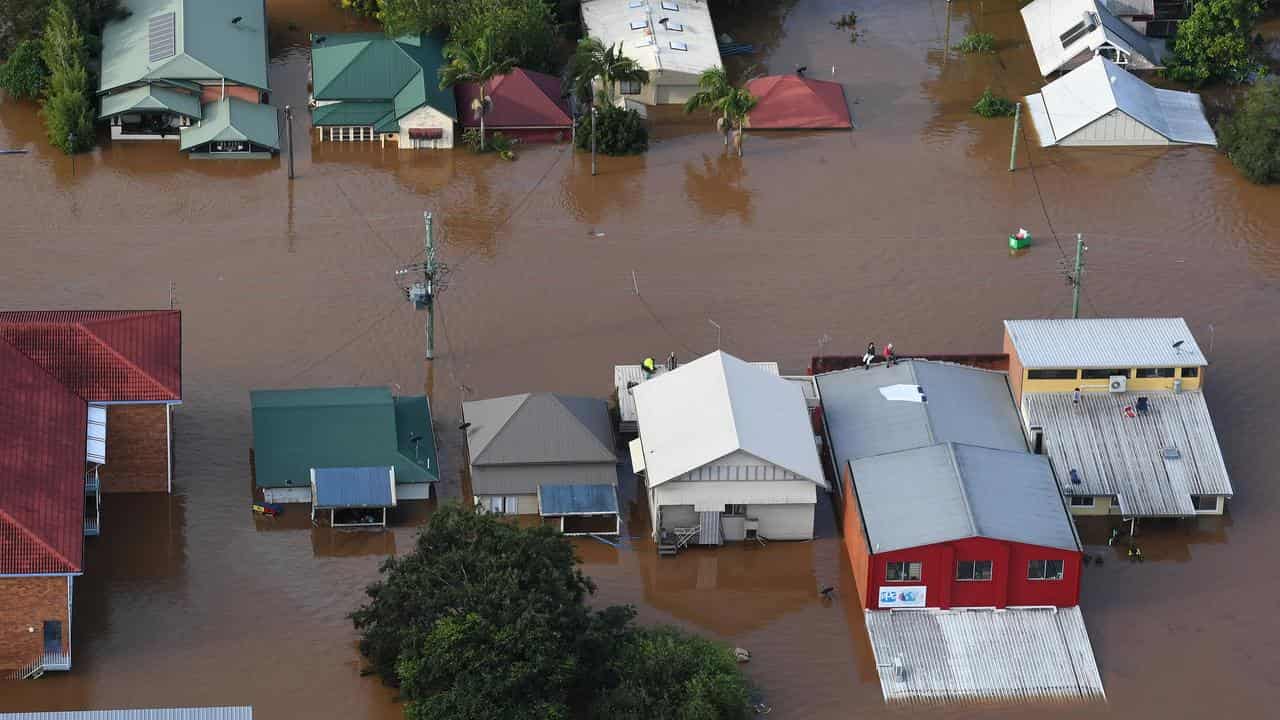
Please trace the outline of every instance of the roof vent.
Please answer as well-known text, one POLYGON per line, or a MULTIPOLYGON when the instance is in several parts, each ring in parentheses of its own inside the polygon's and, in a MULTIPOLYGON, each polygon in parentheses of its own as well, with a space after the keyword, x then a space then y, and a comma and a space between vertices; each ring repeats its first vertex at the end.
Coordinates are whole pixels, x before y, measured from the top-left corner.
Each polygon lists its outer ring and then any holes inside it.
POLYGON ((1166 460, 1174 460, 1182 458, 1180 451, 1176 448, 1172 447, 1166 447, 1161 452, 1162 457, 1166 460))
POLYGON ((1073 485, 1080 485, 1082 482, 1077 469, 1073 468, 1069 470, 1069 474, 1070 480, 1073 485))
POLYGON ((172 57, 176 54, 176 24, 174 11, 153 16, 148 21, 148 54, 149 62, 154 62, 172 57))

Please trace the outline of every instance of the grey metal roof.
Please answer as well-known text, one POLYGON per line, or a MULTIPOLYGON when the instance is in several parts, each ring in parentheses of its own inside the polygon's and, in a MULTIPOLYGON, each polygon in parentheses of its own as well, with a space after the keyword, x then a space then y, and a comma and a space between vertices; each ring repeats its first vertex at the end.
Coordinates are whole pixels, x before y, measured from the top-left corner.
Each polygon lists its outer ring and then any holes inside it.
POLYGON ((390 466, 371 467, 317 468, 311 472, 314 485, 313 508, 381 508, 394 507, 396 503, 394 488, 393 471, 390 466))
POLYGON ((467 440, 471 464, 477 466, 558 463, 616 463, 612 428, 607 406, 603 400, 543 393, 532 393, 468 402, 463 403, 464 421, 469 423, 467 440))
POLYGON ((851 463, 862 521, 873 552, 879 553, 975 537, 980 537, 1078 551, 1080 544, 1046 458, 1023 451, 1009 451, 948 443, 860 459, 851 463))
POLYGON ((0 720, 252 720, 253 714, 251 706, 237 707, 184 708, 154 709, 96 710, 78 711, 50 712, 0 713, 0 720))
POLYGON ((1084 53, 1094 53, 1106 43, 1121 50, 1144 57, 1154 65, 1158 65, 1161 60, 1160 52, 1150 40, 1107 10, 1100 0, 1037 0, 1021 7, 1021 13, 1041 74, 1046 77, 1075 60, 1084 53), (1084 17, 1089 17, 1090 28, 1064 48, 1061 38, 1063 34, 1081 22, 1084 17))
POLYGON ((877 366, 870 370, 853 369, 817 375, 816 380, 833 451, 839 468, 849 461, 881 454, 928 446, 941 442, 955 442, 1007 450, 1025 451, 1027 446, 1005 374, 956 364, 919 360, 904 360, 891 367, 877 366), (897 386, 922 387, 926 402, 886 398, 897 386))
POLYGON ((941 611, 931 610, 875 610, 864 614, 885 701, 968 701, 1105 700, 1105 693, 1079 606, 1069 608, 941 611))
POLYGON ((1025 393, 1022 405, 1029 424, 1043 428, 1046 454, 1053 464, 1062 492, 1067 495, 1116 496, 1124 517, 1193 516, 1196 512, 1190 497, 1194 494, 1231 496, 1233 491, 1203 393, 1197 392, 1084 393, 1077 405, 1071 393, 1025 393), (1149 413, 1128 417, 1123 408, 1135 406, 1138 395, 1148 397, 1149 413), (1165 449, 1177 449, 1177 457, 1165 457, 1165 449), (1070 471, 1075 470, 1081 483, 1071 483, 1070 471))
POLYGON ((617 514, 619 510, 615 485, 542 485, 538 487, 539 511, 542 516, 579 515, 594 515, 617 514))
POLYGON ((1076 368, 1095 369, 1149 367, 1206 366, 1208 362, 1183 318, 1098 318, 1092 319, 1005 320, 1005 326, 1021 365, 1028 369, 1076 368), (1177 349, 1173 347, 1178 340, 1183 342, 1177 349))

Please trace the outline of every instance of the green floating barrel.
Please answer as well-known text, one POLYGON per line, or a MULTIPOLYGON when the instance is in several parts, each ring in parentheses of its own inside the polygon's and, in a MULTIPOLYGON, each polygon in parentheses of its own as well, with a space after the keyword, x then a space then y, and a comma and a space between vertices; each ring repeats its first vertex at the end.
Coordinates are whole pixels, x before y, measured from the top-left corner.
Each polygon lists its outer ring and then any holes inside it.
POLYGON ((1032 236, 1028 233, 1024 236, 1020 237, 1016 234, 1011 234, 1008 239, 1009 241, 1009 248, 1013 250, 1019 250, 1027 248, 1032 244, 1032 236))

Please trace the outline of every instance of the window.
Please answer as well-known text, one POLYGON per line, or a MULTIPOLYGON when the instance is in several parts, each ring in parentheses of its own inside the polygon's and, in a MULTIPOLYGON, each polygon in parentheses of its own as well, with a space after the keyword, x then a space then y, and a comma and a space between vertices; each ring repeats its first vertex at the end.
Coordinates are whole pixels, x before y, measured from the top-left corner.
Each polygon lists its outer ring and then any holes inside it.
POLYGON ((1208 495, 1192 495, 1191 498, 1197 512, 1218 512, 1218 496, 1208 495))
POLYGON ((1181 370, 1181 378, 1193 378, 1199 376, 1199 367, 1182 367, 1181 370))
POLYGON ((491 513, 498 514, 518 514, 518 496, 494 496, 482 496, 478 499, 478 503, 482 508, 491 513))
POLYGON ((621 80, 619 84, 620 93, 624 95, 638 95, 641 91, 641 83, 636 80, 621 80))
POLYGON ((684 32, 684 27, 681 23, 673 22, 669 22, 665 23, 667 30, 674 32, 684 32))
POLYGON ((1027 371, 1027 380, 1073 380, 1077 379, 1077 375, 1078 371, 1074 369, 1036 369, 1027 371))
POLYGON ((956 580, 965 581, 989 581, 992 577, 992 561, 986 560, 980 560, 970 561, 966 560, 957 562, 956 580))
POLYGON ((1090 496, 1078 496, 1074 495, 1070 497, 1070 505, 1073 507, 1093 507, 1095 503, 1094 497, 1090 496))
POLYGON ((678 11, 679 9, 678 3, 672 0, 662 0, 661 5, 662 9, 670 11, 678 11))
POLYGON ((747 513, 747 505, 743 504, 725 504, 724 515, 734 515, 745 516, 747 513))
POLYGON ((889 582, 899 582, 920 581, 922 572, 922 562, 887 562, 885 579, 889 582))
POLYGON ((646 28, 648 24, 647 20, 641 19, 639 20, 634 20, 630 22, 630 29, 635 30, 641 30, 646 28))
POLYGON ((1136 378, 1173 378, 1175 375, 1175 368, 1137 368, 1135 372, 1136 378))
POLYGON ((679 51, 688 51, 688 46, 686 43, 679 41, 670 41, 669 45, 671 49, 679 51))
POLYGON ((1060 35, 1060 40, 1063 48, 1066 49, 1094 29, 1096 25, 1096 16, 1092 13, 1086 12, 1083 19, 1078 23, 1060 35))
POLYGON ((1063 579, 1064 573, 1064 562, 1061 560, 1031 560, 1028 564, 1027 578, 1030 580, 1059 580, 1063 579))
POLYGON ((1106 380, 1113 376, 1120 375, 1128 378, 1131 374, 1131 369, 1086 369, 1082 371, 1082 379, 1097 379, 1106 380))

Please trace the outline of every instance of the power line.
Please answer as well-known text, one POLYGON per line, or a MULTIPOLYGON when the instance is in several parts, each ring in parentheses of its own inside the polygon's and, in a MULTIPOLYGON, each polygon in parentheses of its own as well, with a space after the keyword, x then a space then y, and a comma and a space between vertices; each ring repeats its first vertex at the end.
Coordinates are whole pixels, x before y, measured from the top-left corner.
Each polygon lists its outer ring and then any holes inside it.
POLYGON ((333 350, 299 370, 287 379, 283 384, 288 384, 326 362, 360 340, 366 337, 399 308, 397 304, 367 325, 364 330, 346 340, 333 350))

